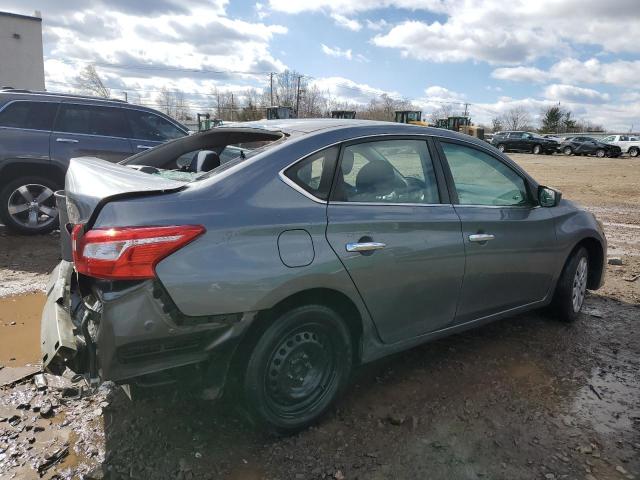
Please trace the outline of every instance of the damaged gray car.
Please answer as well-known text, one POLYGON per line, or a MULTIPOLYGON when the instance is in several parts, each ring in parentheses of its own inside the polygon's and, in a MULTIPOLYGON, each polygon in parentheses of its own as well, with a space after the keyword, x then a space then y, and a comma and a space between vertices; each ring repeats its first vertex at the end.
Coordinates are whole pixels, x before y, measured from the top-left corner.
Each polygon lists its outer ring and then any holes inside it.
POLYGON ((144 388, 196 379, 199 385, 219 394, 234 390, 256 424, 286 433, 308 426, 321 416, 347 386, 353 367, 422 343, 527 310, 552 305, 557 316, 569 322, 578 316, 587 290, 602 286, 607 243, 601 225, 592 215, 564 199, 557 190, 540 185, 510 159, 485 142, 450 131, 400 124, 351 120, 292 120, 223 127, 178 139, 115 164, 92 158, 72 159, 64 191, 59 193, 63 259, 52 273, 42 320, 42 360, 47 369, 57 373, 67 368, 91 378, 144 388))

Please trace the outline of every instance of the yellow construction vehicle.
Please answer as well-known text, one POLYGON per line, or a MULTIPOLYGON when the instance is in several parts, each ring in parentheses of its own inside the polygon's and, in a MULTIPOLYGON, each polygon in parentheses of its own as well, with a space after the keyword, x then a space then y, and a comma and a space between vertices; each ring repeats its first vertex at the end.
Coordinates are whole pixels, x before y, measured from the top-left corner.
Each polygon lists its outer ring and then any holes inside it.
POLYGON ((480 139, 484 139, 484 128, 473 125, 469 117, 465 116, 450 116, 450 117, 436 120, 436 127, 450 130, 466 134, 480 139))
POLYGON ((422 111, 395 111, 395 122, 415 125, 425 126, 429 126, 431 125, 427 122, 422 121, 422 111))

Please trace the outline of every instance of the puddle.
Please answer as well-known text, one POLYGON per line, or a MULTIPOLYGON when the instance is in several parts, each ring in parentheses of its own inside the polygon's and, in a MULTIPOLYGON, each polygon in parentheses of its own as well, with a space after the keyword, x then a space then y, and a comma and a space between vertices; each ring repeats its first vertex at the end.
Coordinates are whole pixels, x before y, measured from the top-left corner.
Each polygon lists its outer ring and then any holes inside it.
POLYGON ((640 386, 632 374, 620 371, 614 373, 608 372, 594 373, 585 386, 578 391, 572 405, 571 412, 574 416, 589 422, 595 431, 602 434, 631 431, 635 419, 640 417, 640 386))
POLYGON ((34 363, 40 361, 40 317, 46 298, 43 293, 31 293, 17 296, 0 298, 0 364, 8 366, 19 366, 28 363, 34 363))

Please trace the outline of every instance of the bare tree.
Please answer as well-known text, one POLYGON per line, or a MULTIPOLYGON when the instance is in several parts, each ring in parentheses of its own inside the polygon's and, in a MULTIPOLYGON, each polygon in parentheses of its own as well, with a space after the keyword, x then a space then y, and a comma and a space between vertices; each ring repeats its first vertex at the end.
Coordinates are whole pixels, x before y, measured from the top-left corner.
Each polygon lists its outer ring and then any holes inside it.
POLYGON ((435 125, 437 121, 441 119, 446 119, 451 116, 453 116, 454 110, 452 104, 443 104, 432 112, 429 117, 431 123, 435 125))
POLYGON ((522 130, 529 129, 531 122, 531 118, 527 110, 521 106, 517 106, 519 107, 514 107, 504 113, 502 117, 502 122, 505 129, 510 130, 522 130))
POLYGON ((492 132, 495 133, 500 131, 503 130, 503 126, 502 119, 499 117, 495 117, 491 119, 492 125, 492 132))
POLYGON ((94 65, 89 64, 79 73, 74 82, 77 90, 84 94, 107 98, 110 98, 110 89, 105 86, 94 65))

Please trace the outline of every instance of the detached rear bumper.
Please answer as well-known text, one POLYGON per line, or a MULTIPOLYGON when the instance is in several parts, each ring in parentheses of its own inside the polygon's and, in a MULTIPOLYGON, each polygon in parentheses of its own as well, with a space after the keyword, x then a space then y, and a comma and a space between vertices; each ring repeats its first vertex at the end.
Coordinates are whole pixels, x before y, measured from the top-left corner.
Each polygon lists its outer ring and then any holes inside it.
POLYGON ((158 281, 118 283, 85 279, 82 288, 84 299, 80 297, 78 283, 71 263, 62 261, 51 274, 48 296, 42 318, 42 357, 45 368, 56 373, 67 367, 78 373, 91 373, 91 369, 102 381, 109 380, 119 383, 138 383, 143 384, 162 383, 183 375, 181 367, 196 366, 208 386, 223 387, 233 354, 257 312, 197 317, 188 317, 179 312, 158 281))

